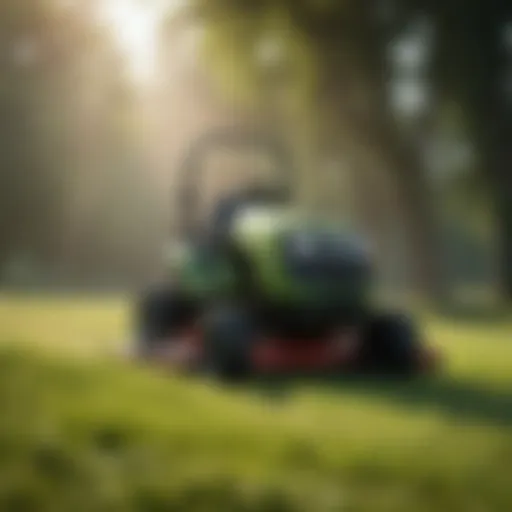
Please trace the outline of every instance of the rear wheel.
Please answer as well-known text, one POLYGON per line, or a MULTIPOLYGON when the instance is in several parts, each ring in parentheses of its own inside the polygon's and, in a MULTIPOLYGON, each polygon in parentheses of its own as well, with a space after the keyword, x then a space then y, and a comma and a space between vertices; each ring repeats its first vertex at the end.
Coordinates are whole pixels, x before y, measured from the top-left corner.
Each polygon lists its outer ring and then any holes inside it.
POLYGON ((170 287, 154 288, 140 298, 136 311, 136 327, 137 333, 136 352, 139 357, 150 357, 154 355, 178 333, 192 322, 193 312, 192 305, 181 296, 178 291, 170 287))
POLYGON ((363 369, 373 373, 401 376, 412 376, 418 370, 418 357, 420 349, 420 338, 413 321, 404 315, 385 314, 376 316, 370 321, 364 337, 362 363, 363 369))
POLYGON ((244 308, 232 305, 216 306, 207 316, 204 325, 204 364, 207 372, 224 381, 241 381, 249 378, 252 372, 252 350, 256 337, 256 330, 252 317, 244 308))

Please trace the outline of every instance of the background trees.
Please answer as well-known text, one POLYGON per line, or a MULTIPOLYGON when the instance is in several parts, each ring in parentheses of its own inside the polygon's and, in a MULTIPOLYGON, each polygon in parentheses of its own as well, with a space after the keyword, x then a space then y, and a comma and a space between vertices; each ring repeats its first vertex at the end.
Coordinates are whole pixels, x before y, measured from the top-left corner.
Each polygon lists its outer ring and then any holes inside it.
POLYGON ((0 225, 0 268, 27 265, 40 267, 47 280, 56 281, 59 273, 62 280, 85 280, 100 274, 110 275, 137 259, 146 228, 139 225, 137 217, 151 210, 146 205, 141 213, 140 202, 151 203, 145 193, 147 182, 143 175, 142 135, 135 93, 128 79, 125 66, 107 28, 101 24, 96 2, 82 1, 67 2, 31 0, 22 3, 8 0, 0 6, 0 225))
POLYGON ((393 282, 413 283, 427 295, 445 299, 470 254, 476 255, 463 280, 499 282, 503 297, 512 296, 512 228, 509 137, 511 120, 511 9, 505 0, 478 2, 427 0, 313 1, 301 0, 190 0, 162 17, 157 39, 158 79, 146 89, 133 81, 113 30, 100 17, 102 2, 44 0, 4 1, 0 8, 0 269, 30 257, 49 274, 57 271, 64 280, 128 279, 153 267, 167 228, 172 174, 187 144, 208 127, 231 120, 261 125, 279 133, 293 147, 299 171, 296 182, 297 199, 341 216, 352 216, 374 239, 382 271, 393 282))
MULTIPOLYGON (((408 2, 398 0, 325 2, 270 0, 256 3, 228 0, 209 2, 197 0, 193 3, 206 28, 205 47, 216 55, 214 70, 241 87, 261 93, 264 79, 275 89, 277 83, 286 88, 288 97, 298 92, 307 134, 303 134, 316 158, 308 162, 318 168, 321 159, 348 160, 354 179, 359 183, 363 204, 378 204, 382 176, 386 175, 391 191, 385 214, 377 208, 367 208, 365 213, 378 220, 391 215, 396 232, 402 225, 415 282, 432 295, 445 296, 450 275, 443 258, 446 217, 439 203, 439 192, 449 189, 446 166, 464 168, 463 176, 450 198, 456 203, 455 196, 473 197, 467 190, 486 186, 492 197, 498 231, 499 262, 505 294, 510 295, 510 255, 509 228, 510 178, 507 140, 509 129, 510 91, 506 89, 510 76, 510 8, 505 1, 493 0, 484 6, 477 2, 421 0, 408 2), (273 43, 278 62, 269 72, 269 64, 258 59, 258 48, 273 43), (458 125, 450 124, 452 140, 447 132, 447 120, 455 111, 458 125), (445 170, 440 174, 434 172, 440 160, 445 170), (399 206, 393 215, 390 201, 399 206)), ((296 124, 285 122, 285 132, 296 124)))

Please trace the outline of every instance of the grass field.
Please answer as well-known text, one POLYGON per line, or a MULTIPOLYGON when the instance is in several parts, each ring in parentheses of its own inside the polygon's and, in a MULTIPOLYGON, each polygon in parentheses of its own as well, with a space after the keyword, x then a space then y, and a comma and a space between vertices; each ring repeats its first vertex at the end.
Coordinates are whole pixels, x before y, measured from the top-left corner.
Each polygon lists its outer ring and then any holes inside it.
POLYGON ((282 394, 266 383, 243 390, 220 390, 207 383, 164 376, 144 368, 129 368, 113 357, 129 330, 129 306, 123 298, 43 297, 0 296, 0 510, 62 510, 313 511, 430 511, 507 512, 512 510, 512 321, 459 322, 423 317, 427 335, 446 352, 446 372, 436 379, 409 384, 348 381, 325 383, 295 383, 282 394))

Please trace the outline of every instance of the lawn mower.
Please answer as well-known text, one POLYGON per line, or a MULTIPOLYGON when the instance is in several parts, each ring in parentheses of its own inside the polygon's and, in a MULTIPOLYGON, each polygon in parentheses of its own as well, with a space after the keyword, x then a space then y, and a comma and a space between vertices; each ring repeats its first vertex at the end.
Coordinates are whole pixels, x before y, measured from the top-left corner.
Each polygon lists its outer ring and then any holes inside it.
POLYGON ((429 372, 435 368, 438 357, 422 340, 408 315, 383 312, 372 300, 373 265, 370 252, 361 237, 333 219, 310 213, 292 203, 291 184, 294 175, 290 157, 284 147, 271 137, 256 132, 235 127, 208 133, 192 146, 178 174, 178 231, 166 259, 167 279, 140 298, 137 304, 137 334, 135 352, 137 358, 181 370, 206 372, 221 379, 241 380, 262 374, 321 374, 372 373, 409 376, 429 372), (203 164, 210 150, 218 148, 263 151, 273 159, 279 172, 272 183, 254 182, 219 199, 206 223, 198 218, 203 164))

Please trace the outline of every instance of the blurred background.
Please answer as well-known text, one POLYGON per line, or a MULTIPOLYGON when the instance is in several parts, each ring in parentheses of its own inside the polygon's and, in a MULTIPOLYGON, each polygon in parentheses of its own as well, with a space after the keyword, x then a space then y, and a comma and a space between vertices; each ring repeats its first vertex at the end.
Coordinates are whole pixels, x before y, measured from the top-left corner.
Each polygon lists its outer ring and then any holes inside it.
MULTIPOLYGON (((4 0, 0 7, 0 282, 4 288, 130 289, 151 279, 171 230, 173 210, 173 179, 188 146, 209 129, 233 123, 267 129, 287 143, 296 161, 295 201, 349 220, 372 239, 381 282, 388 290, 414 292, 442 303, 468 301, 503 304, 512 299, 512 152, 509 139, 512 132, 512 6, 506 1, 373 0, 369 1, 243 0, 4 0)), ((222 173, 214 170, 231 168, 230 178, 244 176, 243 163, 229 164, 222 160, 212 163, 212 178, 202 183, 205 200, 212 195, 222 173)))
MULTIPOLYGON (((229 511, 504 512, 512 510, 512 177, 512 1, 500 0, 0 0, 0 511, 229 511), (228 390, 118 361, 132 327, 135 292, 160 275, 163 252, 176 227, 177 174, 190 147, 206 132, 230 125, 255 128, 282 141, 294 159, 293 192, 296 203, 353 225, 371 240, 380 291, 412 308, 429 343, 442 350, 443 367, 439 376, 406 383, 379 382, 297 383, 294 387, 228 390), (416 297, 438 307, 414 307, 416 297)), ((251 183, 253 174, 270 170, 259 155, 216 153, 209 158, 200 186, 204 218, 223 189, 251 183)))

